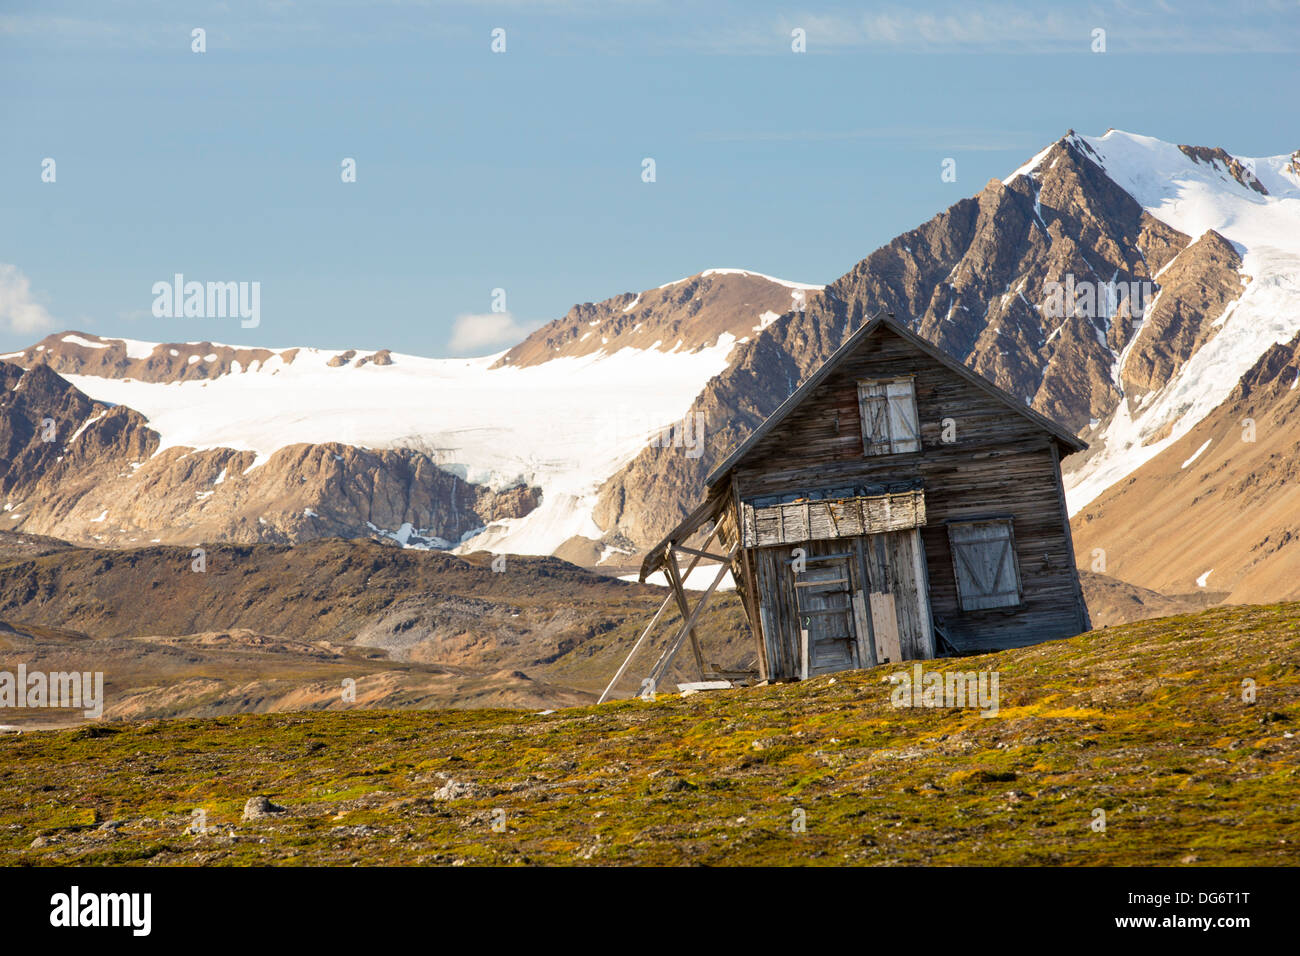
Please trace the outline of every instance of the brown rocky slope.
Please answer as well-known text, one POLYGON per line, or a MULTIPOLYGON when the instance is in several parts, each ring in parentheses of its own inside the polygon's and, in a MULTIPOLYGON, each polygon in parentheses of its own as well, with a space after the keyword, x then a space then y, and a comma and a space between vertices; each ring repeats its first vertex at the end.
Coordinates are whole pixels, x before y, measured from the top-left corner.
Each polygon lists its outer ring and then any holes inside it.
POLYGON ((1300 597, 1300 385, 1300 338, 1270 348, 1239 383, 1229 398, 1181 439, 1083 508, 1071 522, 1079 567, 1089 567, 1097 550, 1104 551, 1108 572, 1135 584, 1161 591, 1184 592, 1207 589, 1224 593, 1231 604, 1300 597))
POLYGON ((408 449, 363 449, 341 444, 299 444, 282 448, 259 465, 253 452, 224 448, 200 450, 172 447, 159 452, 159 435, 132 409, 93 401, 41 362, 29 370, 0 361, 0 494, 4 494, 7 528, 88 544, 195 543, 202 540, 295 542, 330 536, 397 533, 405 523, 413 534, 452 543, 494 519, 524 515, 538 505, 537 491, 522 486, 498 492, 468 482, 438 467, 426 454, 408 449))

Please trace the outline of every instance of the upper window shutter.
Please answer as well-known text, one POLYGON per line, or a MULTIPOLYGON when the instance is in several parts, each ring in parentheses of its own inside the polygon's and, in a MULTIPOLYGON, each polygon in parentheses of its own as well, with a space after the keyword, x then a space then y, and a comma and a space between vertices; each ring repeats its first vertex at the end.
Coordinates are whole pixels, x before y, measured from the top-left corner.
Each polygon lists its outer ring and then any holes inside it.
POLYGON ((1020 601, 1020 585, 1010 519, 991 520, 951 524, 948 529, 962 611, 967 611, 1019 605, 1020 601))
POLYGON ((869 456, 920 451, 921 445, 919 423, 912 379, 889 381, 859 381, 858 387, 864 454, 869 456))
POLYGON ((888 404, 885 388, 883 384, 874 382, 859 382, 858 387, 859 403, 862 426, 862 434, 865 454, 871 456, 891 453, 888 404))
POLYGON ((913 383, 908 380, 889 383, 886 390, 888 401, 892 448, 895 453, 920 451, 920 435, 913 383))

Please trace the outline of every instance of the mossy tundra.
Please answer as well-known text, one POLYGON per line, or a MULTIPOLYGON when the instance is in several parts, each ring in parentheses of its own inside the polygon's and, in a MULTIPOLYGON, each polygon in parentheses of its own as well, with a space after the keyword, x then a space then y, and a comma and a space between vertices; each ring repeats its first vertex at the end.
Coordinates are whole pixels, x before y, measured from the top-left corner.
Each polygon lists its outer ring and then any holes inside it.
POLYGON ((1001 699, 997 717, 982 717, 978 708, 894 708, 889 677, 909 668, 893 665, 784 685, 625 701, 542 713, 501 710, 320 712, 98 724, 0 737, 0 858, 6 864, 821 864, 1275 865, 1300 863, 1300 750, 1300 603, 1225 608, 1094 631, 1075 638, 993 655, 927 662, 933 670, 998 671, 1001 699), (265 794, 281 810, 243 820, 245 802, 265 794))

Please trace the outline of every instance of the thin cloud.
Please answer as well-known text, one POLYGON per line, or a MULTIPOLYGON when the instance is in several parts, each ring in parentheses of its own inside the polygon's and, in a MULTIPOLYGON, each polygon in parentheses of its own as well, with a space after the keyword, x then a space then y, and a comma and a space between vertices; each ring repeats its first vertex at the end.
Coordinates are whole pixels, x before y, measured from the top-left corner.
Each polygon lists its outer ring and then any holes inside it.
POLYGON ((788 54, 792 29, 805 30, 808 54, 871 51, 882 53, 976 53, 1031 54, 1090 53, 1095 28, 1106 30, 1107 48, 1113 52, 1146 53, 1184 53, 1289 52, 1300 48, 1300 23, 1293 10, 1269 1, 1224 6, 1206 2, 1183 3, 1177 13, 1159 7, 1137 8, 1120 0, 1092 4, 1085 8, 1045 10, 1040 5, 1012 2, 972 7, 969 3, 945 1, 891 6, 865 12, 850 9, 800 13, 786 10, 768 20, 735 17, 725 25, 705 20, 682 38, 687 46, 719 54, 788 54))
POLYGON ((449 349, 456 354, 480 353, 504 346, 517 344, 538 326, 520 323, 508 312, 495 313, 465 314, 456 318, 448 345, 449 349))
POLYGON ((46 308, 33 298, 28 278, 14 265, 0 263, 0 329, 17 333, 33 333, 51 329, 57 324, 46 308))

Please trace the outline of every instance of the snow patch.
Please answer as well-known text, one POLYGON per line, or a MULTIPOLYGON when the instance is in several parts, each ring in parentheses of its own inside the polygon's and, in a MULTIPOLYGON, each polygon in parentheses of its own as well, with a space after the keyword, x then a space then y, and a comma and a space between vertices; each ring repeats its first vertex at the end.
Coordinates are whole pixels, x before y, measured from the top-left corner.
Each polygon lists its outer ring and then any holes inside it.
POLYGON ((139 360, 147 359, 152 356, 158 345, 157 343, 146 342, 132 339, 119 339, 124 345, 128 359, 139 360))
POLYGON ((1185 469, 1200 457, 1205 450, 1211 445, 1212 439, 1206 441, 1188 458, 1181 464, 1180 469, 1185 469))
POLYGON ((1029 161, 1017 169, 1009 176, 1003 180, 1003 185, 1008 185, 1021 176, 1031 173, 1042 161, 1051 150, 1055 143, 1053 143, 1033 156, 1029 161))
POLYGON ((111 347, 110 343, 94 342, 73 334, 69 334, 62 337, 61 341, 66 343, 73 344, 83 347, 98 349, 106 349, 111 347))
MULTIPOLYGON (((824 284, 810 284, 791 281, 748 270, 729 268, 716 268, 705 270, 699 274, 700 278, 718 275, 741 275, 759 278, 792 289, 800 289, 808 291, 820 291, 826 288, 824 284)), ((696 276, 688 276, 659 286, 658 289, 664 289, 688 281, 696 276)))
POLYGON ((105 417, 106 411, 88 419, 70 436, 65 445, 69 445, 88 428, 95 423, 105 417))

